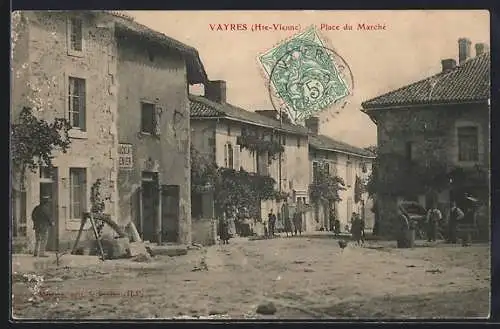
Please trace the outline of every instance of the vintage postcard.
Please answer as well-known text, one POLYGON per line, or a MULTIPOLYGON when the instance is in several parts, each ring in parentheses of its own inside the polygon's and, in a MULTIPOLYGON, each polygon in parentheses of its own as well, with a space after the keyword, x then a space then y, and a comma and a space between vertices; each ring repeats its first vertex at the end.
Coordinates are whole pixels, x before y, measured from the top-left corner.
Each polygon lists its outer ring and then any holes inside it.
POLYGON ((16 320, 163 319, 429 319, 488 318, 490 310, 490 12, 481 10, 355 11, 22 11, 12 12, 11 198, 12 318, 16 320))

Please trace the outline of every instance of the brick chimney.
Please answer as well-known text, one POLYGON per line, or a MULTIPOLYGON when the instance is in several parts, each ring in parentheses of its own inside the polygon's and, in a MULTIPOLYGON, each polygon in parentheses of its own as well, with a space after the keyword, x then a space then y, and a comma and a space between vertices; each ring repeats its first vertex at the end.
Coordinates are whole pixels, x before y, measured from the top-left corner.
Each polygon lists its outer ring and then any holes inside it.
POLYGON ((441 61, 442 67, 442 72, 444 73, 452 71, 456 66, 456 60, 454 59, 444 59, 441 61))
POLYGON ((209 81, 205 86, 205 89, 204 96, 210 100, 219 103, 226 103, 226 81, 222 80, 217 80, 213 81, 209 81))
POLYGON ((279 113, 275 110, 256 110, 255 113, 259 113, 258 114, 275 120, 279 120, 279 113))
POLYGON ((476 56, 478 56, 484 53, 489 51, 489 48, 487 44, 485 43, 477 43, 476 42, 475 47, 476 56))
POLYGON ((311 117, 305 120, 305 124, 311 134, 316 135, 318 135, 319 131, 319 118, 317 117, 311 117))
POLYGON ((471 41, 467 38, 461 38, 458 40, 459 48, 459 64, 461 64, 465 61, 471 57, 471 41))

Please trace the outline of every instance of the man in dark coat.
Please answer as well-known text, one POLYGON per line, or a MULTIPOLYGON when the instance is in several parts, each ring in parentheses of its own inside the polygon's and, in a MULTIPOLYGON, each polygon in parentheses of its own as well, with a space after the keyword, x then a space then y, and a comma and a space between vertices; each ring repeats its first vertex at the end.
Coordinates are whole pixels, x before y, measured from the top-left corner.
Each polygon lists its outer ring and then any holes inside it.
POLYGON ((48 197, 43 197, 40 204, 35 207, 32 213, 33 226, 35 233, 35 242, 34 257, 49 257, 45 253, 45 249, 47 244, 49 229, 54 223, 50 215, 49 205, 50 205, 48 197))
POLYGON ((398 236, 397 242, 398 248, 407 248, 408 246, 408 242, 407 233, 410 228, 410 222, 409 217, 402 207, 399 207, 398 212, 398 219, 399 229, 397 234, 398 236))
POLYGON ((458 207, 455 201, 453 201, 451 206, 448 224, 448 242, 451 243, 456 243, 457 241, 457 228, 458 222, 462 220, 464 218, 464 214, 462 210, 458 207))
POLYGON ((281 211, 284 221, 284 230, 287 236, 288 236, 289 233, 293 235, 292 220, 290 217, 290 212, 288 204, 289 203, 285 200, 284 204, 282 206, 282 211, 281 211))
POLYGON ((272 209, 271 209, 268 215, 269 234, 270 237, 274 237, 275 228, 276 222, 276 215, 274 214, 272 209))

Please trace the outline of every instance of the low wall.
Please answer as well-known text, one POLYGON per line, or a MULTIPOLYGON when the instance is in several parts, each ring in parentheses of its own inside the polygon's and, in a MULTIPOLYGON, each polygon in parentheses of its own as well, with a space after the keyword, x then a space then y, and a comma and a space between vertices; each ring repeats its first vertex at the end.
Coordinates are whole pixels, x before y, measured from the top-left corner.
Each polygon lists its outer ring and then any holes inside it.
POLYGON ((217 230, 216 221, 212 219, 204 219, 194 220, 193 218, 192 225, 192 242, 195 243, 201 244, 205 246, 214 245, 217 240, 217 230))

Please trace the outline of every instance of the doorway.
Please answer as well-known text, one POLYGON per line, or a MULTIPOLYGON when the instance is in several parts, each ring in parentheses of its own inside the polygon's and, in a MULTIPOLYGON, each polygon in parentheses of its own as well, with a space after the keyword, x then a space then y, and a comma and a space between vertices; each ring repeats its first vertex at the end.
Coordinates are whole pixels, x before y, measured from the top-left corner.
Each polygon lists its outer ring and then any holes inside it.
POLYGON ((48 240, 47 241, 46 250, 51 251, 57 251, 59 247, 59 234, 58 201, 57 168, 54 167, 50 169, 46 167, 41 167, 40 169, 39 192, 39 202, 40 204, 43 198, 48 198, 50 206, 49 209, 50 213, 49 214, 50 218, 54 221, 54 225, 49 228, 48 240))
POLYGON ((162 234, 166 242, 170 242, 174 243, 178 242, 179 238, 179 219, 180 189, 179 185, 162 185, 162 226, 163 230, 162 234))
POLYGON ((157 242, 156 229, 156 225, 158 213, 159 196, 158 189, 158 177, 157 173, 149 172, 142 172, 142 183, 141 185, 142 189, 141 197, 142 201, 141 210, 142 216, 140 225, 140 230, 142 234, 142 239, 146 241, 157 242))

